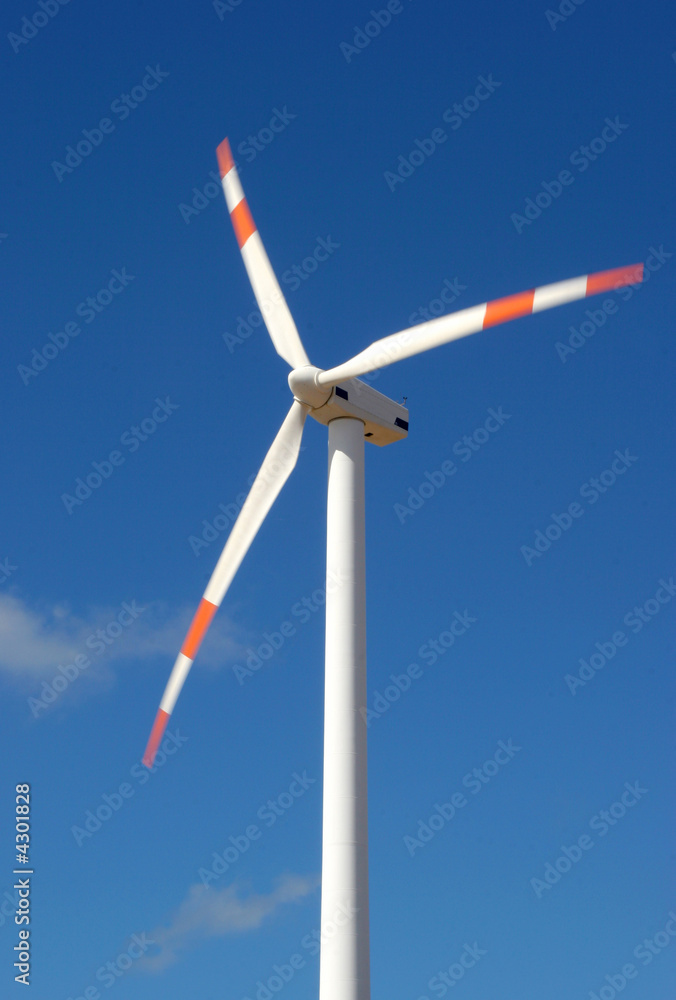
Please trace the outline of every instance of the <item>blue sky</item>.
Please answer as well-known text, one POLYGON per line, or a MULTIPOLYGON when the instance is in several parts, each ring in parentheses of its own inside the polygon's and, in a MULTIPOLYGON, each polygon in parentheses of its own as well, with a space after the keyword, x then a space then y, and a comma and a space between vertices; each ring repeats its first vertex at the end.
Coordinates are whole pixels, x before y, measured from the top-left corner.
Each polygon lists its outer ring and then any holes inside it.
POLYGON ((229 134, 249 203, 312 362, 326 369, 429 312, 462 307, 568 277, 644 260, 651 269, 643 286, 516 321, 382 370, 374 387, 409 406, 410 436, 396 447, 366 450, 369 724, 372 991, 390 997, 610 997, 624 979, 627 997, 662 1000, 674 985, 673 789, 674 530, 673 517, 674 110, 676 103, 676 22, 667 2, 555 5, 423 2, 382 4, 297 2, 65 4, 10 1, 3 6, 5 118, 1 216, 4 464, 0 599, 2 854, 0 921, 4 991, 14 990, 13 787, 31 783, 33 998, 264 999, 280 966, 287 1000, 317 995, 321 810, 326 431, 308 420, 299 463, 235 578, 172 717, 166 757, 150 776, 138 766, 169 670, 227 534, 227 525, 289 407, 287 371, 260 323, 222 196, 213 183, 216 145, 229 134), (271 637, 280 648, 248 677, 234 670, 271 637), (315 270, 318 240, 333 248, 315 270))

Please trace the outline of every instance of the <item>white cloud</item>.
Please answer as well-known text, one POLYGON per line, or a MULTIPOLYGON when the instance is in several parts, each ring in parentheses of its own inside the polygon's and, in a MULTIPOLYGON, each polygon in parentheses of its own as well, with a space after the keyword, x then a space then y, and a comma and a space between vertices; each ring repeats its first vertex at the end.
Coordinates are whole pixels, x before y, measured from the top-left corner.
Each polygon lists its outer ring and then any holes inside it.
MULTIPOLYGON (((147 658, 160 655, 173 660, 179 651, 195 609, 171 610, 160 604, 143 604, 130 598, 116 607, 94 608, 84 616, 75 615, 63 604, 36 609, 17 597, 9 594, 0 594, 0 673, 19 681, 34 682, 54 674, 60 664, 71 663, 78 654, 85 654, 95 663, 147 658), (97 630, 104 630, 103 639, 97 639, 97 630), (135 618, 124 606, 137 612, 135 618), (124 623, 120 633, 119 622, 124 623)), ((216 616, 198 656, 200 664, 215 667, 241 655, 242 647, 234 635, 235 628, 225 615, 216 616)))
POLYGON ((70 660, 80 651, 78 640, 79 623, 71 619, 63 620, 60 608, 54 608, 51 613, 41 614, 30 609, 17 598, 7 595, 0 595, 0 669, 10 672, 36 674, 61 662, 70 660))
POLYGON ((187 896, 172 915, 168 925, 160 925, 147 935, 158 946, 159 953, 143 959, 138 965, 150 972, 160 972, 177 960, 180 953, 203 941, 205 937, 218 937, 259 928, 264 920, 285 904, 302 900, 314 891, 320 884, 319 876, 305 876, 286 874, 279 879, 275 888, 268 894, 243 894, 236 883, 219 890, 196 883, 190 887, 187 896))

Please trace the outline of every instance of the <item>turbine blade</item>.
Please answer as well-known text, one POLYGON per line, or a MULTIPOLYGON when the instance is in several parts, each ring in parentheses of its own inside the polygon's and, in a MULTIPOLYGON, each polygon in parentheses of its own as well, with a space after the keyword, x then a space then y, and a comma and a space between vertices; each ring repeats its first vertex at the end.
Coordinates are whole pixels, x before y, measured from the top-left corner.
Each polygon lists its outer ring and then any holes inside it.
POLYGON ((304 423, 309 407, 295 399, 266 456, 237 519, 234 524, 189 629, 165 689, 142 761, 147 767, 151 766, 175 704, 197 652, 215 613, 272 505, 295 466, 300 448, 304 423))
POLYGON ((223 191, 246 269, 259 307, 276 350, 293 369, 311 364, 302 345, 299 334, 269 260, 245 199, 227 137, 217 148, 217 156, 223 191))
POLYGON ((378 340, 347 362, 317 375, 317 383, 324 386, 332 386, 346 379, 357 377, 395 362, 493 326, 527 315, 627 285, 641 283, 643 275, 643 263, 583 276, 544 286, 472 307, 420 324, 378 340))

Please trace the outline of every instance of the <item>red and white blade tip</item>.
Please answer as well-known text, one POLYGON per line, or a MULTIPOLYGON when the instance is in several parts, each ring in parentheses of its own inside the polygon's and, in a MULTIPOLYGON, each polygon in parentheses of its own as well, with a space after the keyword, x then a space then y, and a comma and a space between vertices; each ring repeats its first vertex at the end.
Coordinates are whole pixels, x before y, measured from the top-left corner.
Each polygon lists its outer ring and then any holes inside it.
POLYGON ((276 350, 292 369, 310 364, 298 332, 265 250, 240 183, 237 169, 227 137, 217 147, 217 158, 224 195, 240 251, 258 304, 276 350))
POLYGON ((642 262, 637 264, 591 274, 587 277, 587 296, 598 294, 605 291, 610 291, 623 286, 634 284, 640 284, 643 279, 644 265, 642 262))
POLYGON ((234 167, 234 160, 228 138, 226 136, 217 148, 217 157, 221 179, 234 167))
POLYGON ((142 759, 143 764, 148 768, 152 767, 158 748, 167 726, 170 717, 169 713, 165 712, 160 708, 155 719, 147 746, 142 759))
POLYGON ((627 285, 641 283, 643 276, 643 263, 623 267, 590 274, 578 279, 548 285, 487 302, 483 323, 483 329, 496 325, 570 301, 591 296, 627 285))
POLYGON ((143 758, 143 763, 148 767, 152 766, 160 743, 163 737, 175 703, 202 641, 217 610, 218 604, 213 603, 203 597, 195 613, 165 689, 143 758))

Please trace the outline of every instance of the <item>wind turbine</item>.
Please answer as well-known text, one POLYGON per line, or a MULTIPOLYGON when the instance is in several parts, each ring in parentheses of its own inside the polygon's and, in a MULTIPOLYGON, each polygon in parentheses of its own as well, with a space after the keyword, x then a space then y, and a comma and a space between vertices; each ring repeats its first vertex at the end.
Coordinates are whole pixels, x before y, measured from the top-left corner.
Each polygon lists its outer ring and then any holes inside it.
POLYGON ((329 427, 329 464, 327 519, 327 565, 321 930, 332 924, 332 934, 322 938, 320 961, 320 1000, 368 1000, 370 993, 367 812, 367 728, 358 710, 366 704, 364 467, 364 441, 384 446, 408 436, 408 410, 358 379, 370 371, 510 320, 643 280, 642 263, 558 282, 454 312, 377 340, 352 359, 332 369, 323 371, 310 363, 246 202, 227 138, 216 149, 225 198, 249 279, 275 348, 292 369, 287 379, 294 398, 291 407, 263 462, 210 579, 167 683, 142 761, 150 767, 179 694, 214 615, 265 518, 296 463, 307 414, 329 427))

